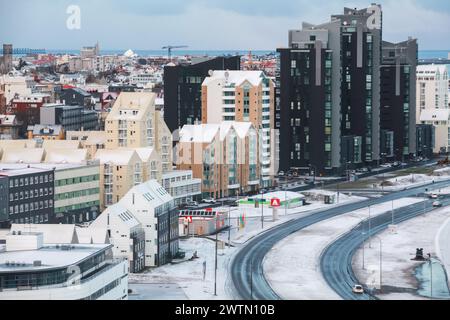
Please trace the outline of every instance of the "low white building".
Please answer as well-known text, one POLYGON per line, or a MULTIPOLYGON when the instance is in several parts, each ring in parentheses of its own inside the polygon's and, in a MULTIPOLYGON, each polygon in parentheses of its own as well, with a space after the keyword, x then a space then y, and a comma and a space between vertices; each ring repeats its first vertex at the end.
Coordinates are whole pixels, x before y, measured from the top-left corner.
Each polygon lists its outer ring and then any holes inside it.
POLYGON ((420 115, 420 122, 423 124, 430 124, 434 126, 434 143, 433 152, 437 154, 438 153, 445 153, 450 151, 450 109, 423 109, 420 115))
POLYGON ((69 245, 53 244, 45 244, 43 233, 30 232, 26 233, 18 232, 10 232, 6 237, 6 246, 3 246, 0 252, 0 300, 123 300, 128 298, 128 266, 125 260, 112 260, 111 244, 73 244, 69 245))
POLYGON ((201 179, 193 178, 193 172, 189 170, 175 170, 168 173, 163 174, 162 179, 162 185, 166 190, 174 199, 175 205, 179 206, 195 199, 201 196, 201 179))

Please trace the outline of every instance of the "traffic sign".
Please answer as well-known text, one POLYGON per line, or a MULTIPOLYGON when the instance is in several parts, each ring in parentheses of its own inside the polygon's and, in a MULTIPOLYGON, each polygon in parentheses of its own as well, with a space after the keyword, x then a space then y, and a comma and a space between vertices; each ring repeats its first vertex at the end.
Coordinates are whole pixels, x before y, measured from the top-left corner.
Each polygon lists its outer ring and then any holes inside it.
POLYGON ((281 206, 281 202, 280 199, 276 198, 272 198, 271 201, 271 207, 279 207, 281 206))

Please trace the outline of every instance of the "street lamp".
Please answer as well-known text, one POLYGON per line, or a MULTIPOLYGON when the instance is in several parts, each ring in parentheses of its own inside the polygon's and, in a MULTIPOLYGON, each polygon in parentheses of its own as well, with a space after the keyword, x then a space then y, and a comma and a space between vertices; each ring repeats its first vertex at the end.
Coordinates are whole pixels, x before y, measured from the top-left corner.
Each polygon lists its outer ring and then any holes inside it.
POLYGON ((380 275, 380 293, 382 293, 382 241, 380 237, 376 236, 375 235, 375 239, 379 240, 380 249, 379 254, 379 259, 380 275))
POLYGON ((361 216, 360 218, 361 222, 361 235, 363 236, 362 251, 362 269, 365 270, 365 242, 364 236, 366 233, 364 231, 364 226, 365 218, 364 220, 361 216))
POLYGON ((430 296, 432 300, 433 298, 433 269, 432 271, 433 267, 433 264, 431 259, 431 255, 432 254, 428 253, 430 269, 430 296))
POLYGON ((315 169, 313 171, 314 174, 313 175, 313 182, 315 186, 316 179, 316 175, 317 167, 315 165, 311 165, 311 163, 309 166, 311 171, 311 168, 315 169))
POLYGON ((264 189, 261 190, 261 196, 262 194, 261 199, 261 226, 263 230, 264 228, 264 210, 263 212, 264 204, 264 189))

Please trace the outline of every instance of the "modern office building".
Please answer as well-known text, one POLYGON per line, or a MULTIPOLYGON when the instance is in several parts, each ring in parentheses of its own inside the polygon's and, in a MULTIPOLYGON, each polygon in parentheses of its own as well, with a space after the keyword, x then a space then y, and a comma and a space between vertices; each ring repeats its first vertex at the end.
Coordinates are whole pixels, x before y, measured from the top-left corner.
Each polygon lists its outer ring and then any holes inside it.
POLYGON ((59 95, 59 99, 61 102, 62 100, 65 105, 69 105, 82 106, 86 108, 89 108, 93 106, 92 99, 92 95, 86 91, 82 89, 78 88, 69 88, 61 91, 59 95))
POLYGON ((211 71, 210 75, 206 77, 202 85, 202 124, 219 124, 224 121, 250 122, 258 131, 259 158, 261 162, 259 163, 261 180, 261 188, 272 187, 274 175, 278 172, 278 152, 277 137, 273 129, 275 120, 274 113, 274 83, 261 71, 211 71))
POLYGON ((201 194, 201 187, 202 183, 201 179, 193 178, 193 172, 189 170, 172 170, 174 171, 163 174, 162 179, 162 185, 166 190, 174 199, 176 207, 194 200, 200 200, 201 194))
POLYGON ((435 127, 430 124, 417 124, 416 127, 416 136, 417 156, 425 158, 431 159, 433 155, 434 143, 435 139, 434 134, 435 127))
POLYGON ((280 169, 285 171, 294 168, 304 171, 315 171, 316 175, 338 172, 344 168, 348 162, 355 166, 370 165, 380 159, 380 72, 382 45, 382 18, 381 5, 374 5, 364 9, 344 8, 344 14, 332 16, 330 22, 318 25, 303 23, 302 29, 289 31, 289 48, 278 49, 279 58, 277 75, 275 128, 280 130, 280 169))
POLYGON ((241 60, 240 56, 234 56, 232 57, 218 57, 209 59, 199 62, 195 61, 191 64, 187 65, 181 65, 168 64, 164 69, 164 120, 172 133, 187 124, 193 125, 196 120, 201 121, 202 117, 202 83, 209 74, 209 70, 240 70, 241 64, 241 60))
POLYGON ((380 155, 382 161, 389 159, 391 160, 404 161, 416 155, 416 77, 416 71, 418 55, 418 49, 417 40, 411 38, 406 41, 399 43, 392 43, 383 41, 382 50, 381 80, 380 137, 380 155))
POLYGON ((40 112, 40 125, 61 125, 65 131, 84 131, 97 130, 99 125, 98 117, 96 112, 91 110, 86 110, 81 106, 68 106, 61 104, 46 104, 41 107, 40 112))
POLYGON ((0 176, 8 178, 8 189, 6 190, 8 199, 8 218, 1 223, 7 227, 12 223, 53 223, 55 220, 54 207, 54 193, 55 189, 54 184, 55 173, 54 169, 46 169, 33 167, 24 165, 19 169, 13 165, 2 164, 0 168, 0 176))
POLYGON ((6 237, 6 245, 0 252, 0 300, 124 300, 128 298, 128 266, 126 260, 112 260, 112 244, 77 244, 65 245, 57 243, 53 244, 44 244, 43 233, 12 231, 6 237))

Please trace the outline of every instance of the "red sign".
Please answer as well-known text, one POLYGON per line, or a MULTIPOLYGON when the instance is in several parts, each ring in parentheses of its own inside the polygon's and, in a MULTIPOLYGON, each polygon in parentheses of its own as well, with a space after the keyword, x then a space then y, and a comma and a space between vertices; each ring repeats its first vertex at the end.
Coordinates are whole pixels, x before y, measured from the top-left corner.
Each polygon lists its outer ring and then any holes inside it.
POLYGON ((280 199, 276 198, 272 198, 274 199, 271 199, 271 207, 280 207, 281 205, 281 203, 280 199))
POLYGON ((193 217, 191 216, 186 217, 184 218, 186 219, 188 223, 192 223, 193 221, 193 217))
POLYGON ((205 211, 207 212, 211 212, 214 210, 211 208, 206 208, 205 211))

